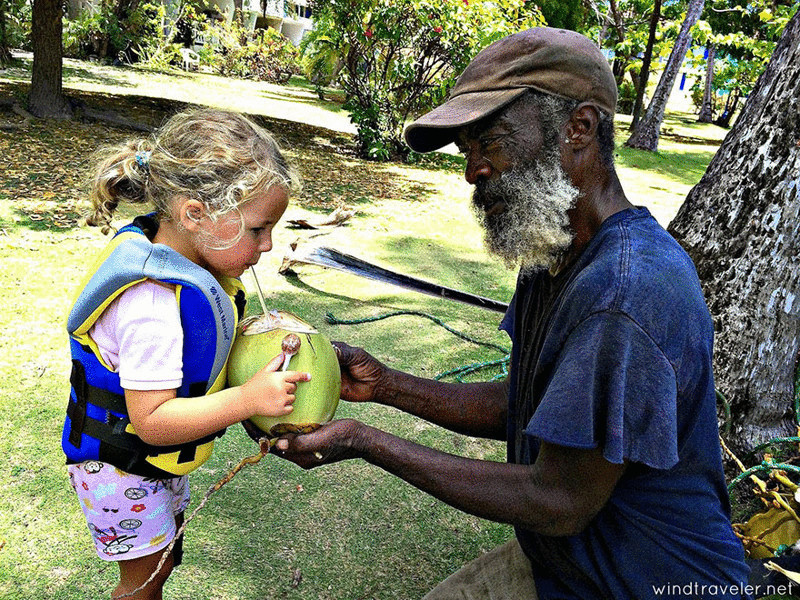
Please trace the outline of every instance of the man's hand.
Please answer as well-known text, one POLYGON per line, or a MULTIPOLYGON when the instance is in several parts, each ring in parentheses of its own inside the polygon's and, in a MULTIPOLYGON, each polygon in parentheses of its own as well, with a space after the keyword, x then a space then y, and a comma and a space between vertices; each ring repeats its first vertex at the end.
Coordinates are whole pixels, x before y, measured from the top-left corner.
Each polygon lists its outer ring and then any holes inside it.
POLYGON ((241 422, 241 423, 249 437, 254 441, 258 443, 262 438, 267 437, 267 434, 256 426, 254 423, 249 420, 246 420, 241 422))
POLYGON ((373 357, 363 349, 350 346, 342 342, 332 342, 340 363, 342 383, 341 398, 353 402, 375 402, 379 388, 386 379, 389 369, 373 357))
POLYGON ((361 444, 361 437, 366 426, 359 422, 351 419, 344 419, 330 422, 311 433, 302 435, 290 434, 281 437, 273 447, 272 452, 278 456, 292 462, 305 469, 309 469, 322 465, 362 457, 361 444))

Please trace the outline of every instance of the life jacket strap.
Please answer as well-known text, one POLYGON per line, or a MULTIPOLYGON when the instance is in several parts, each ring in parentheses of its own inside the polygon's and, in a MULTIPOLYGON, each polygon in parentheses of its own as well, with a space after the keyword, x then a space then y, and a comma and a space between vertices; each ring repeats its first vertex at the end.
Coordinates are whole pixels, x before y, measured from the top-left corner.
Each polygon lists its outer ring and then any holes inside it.
MULTIPOLYGON (((106 410, 106 421, 101 421, 84 414, 84 421, 81 433, 127 450, 145 449, 147 455, 180 452, 182 457, 177 461, 181 463, 193 460, 196 446, 212 441, 224 434, 224 430, 211 434, 185 444, 159 446, 147 444, 134 434, 129 433, 126 429, 130 422, 127 418, 117 416, 106 410)), ((67 411, 71 418, 79 408, 76 402, 70 400, 67 411)))
POLYGON ((70 401, 67 412, 71 422, 69 437, 70 443, 78 449, 81 445, 81 435, 84 431, 87 417, 87 405, 92 404, 104 409, 109 413, 113 411, 119 413, 127 413, 124 396, 89 384, 87 380, 84 365, 79 361, 73 358, 70 379, 71 386, 74 391, 76 402, 70 401))
MULTIPOLYGON (((86 379, 85 368, 80 361, 74 359, 70 379, 74 395, 70 397, 66 411, 70 421, 69 443, 80 449, 83 434, 100 441, 104 449, 101 453, 101 461, 105 457, 118 456, 117 461, 122 460, 121 468, 135 473, 160 477, 174 476, 146 463, 145 457, 178 452, 178 465, 195 461, 197 446, 211 441, 223 434, 224 430, 215 433, 189 443, 166 446, 157 446, 146 444, 136 435, 128 431, 129 420, 127 416, 127 409, 124 396, 89 384, 86 379), (104 420, 99 420, 90 416, 87 412, 87 407, 91 404, 105 410, 104 420)), ((189 388, 193 395, 203 395, 207 386, 206 382, 197 382, 189 388)))
POLYGON ((126 413, 127 409, 124 395, 120 394, 91 385, 87 381, 85 369, 82 363, 76 359, 72 359, 72 370, 70 378, 70 382, 79 400, 83 399, 84 401, 111 411, 122 413, 126 413))
POLYGON ((86 417, 86 383, 84 366, 74 359, 70 379, 72 391, 74 392, 77 402, 73 402, 71 396, 67 410, 67 414, 70 419, 71 424, 68 438, 70 443, 75 447, 80 448, 81 444, 81 435, 86 417))

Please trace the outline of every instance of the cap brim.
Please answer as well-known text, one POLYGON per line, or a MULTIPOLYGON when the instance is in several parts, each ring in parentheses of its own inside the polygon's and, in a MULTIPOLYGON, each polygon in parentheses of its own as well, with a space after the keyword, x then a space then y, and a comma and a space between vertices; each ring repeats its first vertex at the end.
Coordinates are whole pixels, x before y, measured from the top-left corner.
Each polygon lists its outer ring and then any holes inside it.
POLYGON ((527 88, 517 88, 467 93, 461 94, 448 100, 443 104, 408 125, 404 132, 405 141, 412 150, 422 153, 436 150, 454 141, 457 129, 482 119, 506 105, 524 93, 527 88))

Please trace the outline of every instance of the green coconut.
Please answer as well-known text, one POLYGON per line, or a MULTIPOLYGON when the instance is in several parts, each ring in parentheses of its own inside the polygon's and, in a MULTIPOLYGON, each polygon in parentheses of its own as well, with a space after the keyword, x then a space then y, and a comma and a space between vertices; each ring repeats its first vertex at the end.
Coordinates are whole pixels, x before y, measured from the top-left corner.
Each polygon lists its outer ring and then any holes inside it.
POLYGON ((311 373, 311 381, 297 383, 296 399, 292 413, 277 417, 255 416, 250 421, 272 438, 291 432, 308 432, 327 422, 333 417, 339 402, 341 386, 341 375, 338 359, 330 341, 309 324, 289 312, 273 310, 265 314, 248 317, 242 321, 228 361, 228 385, 237 386, 244 384, 261 368, 281 352, 283 339, 290 334, 296 334, 300 339, 300 349, 288 362, 288 370, 311 373))

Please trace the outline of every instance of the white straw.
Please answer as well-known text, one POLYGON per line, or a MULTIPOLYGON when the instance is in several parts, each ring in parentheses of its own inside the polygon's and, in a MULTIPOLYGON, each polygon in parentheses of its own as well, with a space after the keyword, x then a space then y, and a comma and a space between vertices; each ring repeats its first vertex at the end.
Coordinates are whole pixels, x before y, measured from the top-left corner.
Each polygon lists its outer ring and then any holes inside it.
POLYGON ((250 268, 251 272, 256 285, 257 290, 257 294, 259 298, 262 308, 263 314, 267 314, 267 310, 262 290, 254 268, 252 265, 250 268))

